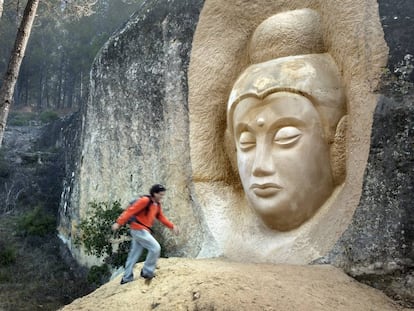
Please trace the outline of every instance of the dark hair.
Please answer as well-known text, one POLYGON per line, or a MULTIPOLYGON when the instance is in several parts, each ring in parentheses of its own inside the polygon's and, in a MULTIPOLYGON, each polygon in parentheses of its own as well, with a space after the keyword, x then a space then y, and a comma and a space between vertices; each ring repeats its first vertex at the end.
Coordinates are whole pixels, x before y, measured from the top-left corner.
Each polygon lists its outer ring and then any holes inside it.
POLYGON ((153 185, 150 189, 150 195, 153 196, 155 192, 156 193, 162 192, 167 190, 166 189, 163 185, 159 184, 157 184, 153 185))

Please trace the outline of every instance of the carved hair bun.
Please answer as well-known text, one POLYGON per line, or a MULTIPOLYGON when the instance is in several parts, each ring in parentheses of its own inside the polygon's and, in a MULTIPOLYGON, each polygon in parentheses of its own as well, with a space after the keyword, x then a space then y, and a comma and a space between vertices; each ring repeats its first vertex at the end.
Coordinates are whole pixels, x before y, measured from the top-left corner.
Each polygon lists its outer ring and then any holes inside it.
POLYGON ((314 10, 306 8, 292 11, 282 12, 272 16, 263 21, 257 28, 252 36, 249 49, 250 59, 252 63, 261 63, 273 59, 288 56, 321 53, 327 52, 325 51, 319 14, 314 10))

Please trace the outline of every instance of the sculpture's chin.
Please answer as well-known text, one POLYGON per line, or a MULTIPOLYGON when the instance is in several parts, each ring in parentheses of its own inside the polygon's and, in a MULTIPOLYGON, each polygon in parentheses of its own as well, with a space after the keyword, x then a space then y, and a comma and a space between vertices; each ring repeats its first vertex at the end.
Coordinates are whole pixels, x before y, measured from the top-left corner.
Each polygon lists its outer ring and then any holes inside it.
POLYGON ((273 219, 269 219, 265 217, 261 217, 264 223, 268 228, 273 230, 282 232, 286 232, 294 230, 298 228, 304 223, 309 219, 301 219, 294 222, 292 221, 288 222, 278 221, 274 221, 273 219))
MULTIPOLYGON (((316 214, 318 210, 326 201, 334 190, 330 187, 324 193, 320 193, 320 196, 314 197, 313 199, 303 200, 288 199, 284 197, 282 193, 277 196, 270 199, 262 197, 258 201, 257 196, 254 201, 249 198, 249 204, 266 226, 270 229, 283 232, 290 231, 297 229, 312 218, 316 214)), ((295 197, 298 199, 299 195, 295 197)))

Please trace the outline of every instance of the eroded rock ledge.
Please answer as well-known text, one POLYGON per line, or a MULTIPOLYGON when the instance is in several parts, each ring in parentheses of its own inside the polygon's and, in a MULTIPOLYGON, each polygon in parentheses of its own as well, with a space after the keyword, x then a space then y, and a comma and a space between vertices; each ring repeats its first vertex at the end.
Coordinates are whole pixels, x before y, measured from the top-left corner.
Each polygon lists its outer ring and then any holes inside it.
MULTIPOLYGON (((159 311, 186 310, 243 310, 258 311, 285 310, 306 311, 310 310, 327 311, 335 310, 340 311, 364 311, 368 309, 388 311, 404 310, 399 305, 392 301, 379 291, 357 282, 335 267, 328 265, 302 266, 292 265, 252 264, 235 263, 222 259, 192 259, 171 258, 159 260, 157 275, 150 283, 141 278, 121 286, 119 282, 120 276, 101 287, 89 295, 79 299, 61 309, 61 311, 96 310, 104 311, 111 310, 125 311, 130 310, 155 310, 159 311)), ((142 263, 135 266, 135 274, 138 276, 142 263)))

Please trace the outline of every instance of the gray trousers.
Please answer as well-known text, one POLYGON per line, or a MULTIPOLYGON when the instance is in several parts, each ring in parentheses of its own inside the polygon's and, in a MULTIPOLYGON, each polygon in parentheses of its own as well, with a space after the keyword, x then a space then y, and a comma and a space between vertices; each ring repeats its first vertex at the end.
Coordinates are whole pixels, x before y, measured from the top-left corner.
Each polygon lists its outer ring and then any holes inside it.
POLYGON ((125 270, 123 278, 124 281, 130 281, 134 278, 133 274, 133 270, 134 266, 138 260, 141 255, 144 248, 147 249, 148 253, 142 270, 145 275, 149 277, 155 276, 154 275, 157 261, 160 255, 161 248, 159 244, 151 234, 146 230, 132 230, 131 228, 130 232, 132 239, 131 246, 125 266, 125 270))

